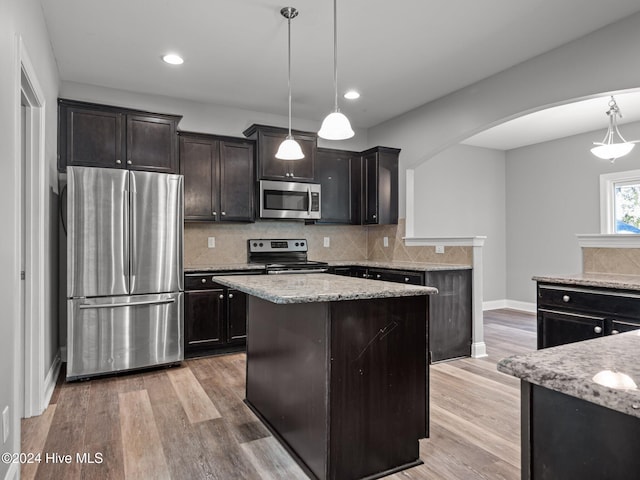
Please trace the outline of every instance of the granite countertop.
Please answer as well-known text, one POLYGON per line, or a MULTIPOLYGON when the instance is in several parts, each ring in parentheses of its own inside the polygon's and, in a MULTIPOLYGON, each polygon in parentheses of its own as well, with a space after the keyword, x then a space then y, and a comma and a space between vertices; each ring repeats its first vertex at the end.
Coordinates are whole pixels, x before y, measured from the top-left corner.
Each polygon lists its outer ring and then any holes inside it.
POLYGON ((366 299, 413 296, 437 294, 438 290, 432 287, 417 286, 383 281, 374 281, 352 277, 346 277, 328 274, 283 274, 281 275, 245 275, 221 276, 216 278, 216 282, 254 296, 279 304, 304 303, 366 299))
POLYGON ((426 271, 451 270, 463 270, 472 269, 471 265, 449 264, 440 264, 421 262, 404 262, 398 261, 394 262, 365 260, 355 261, 330 261, 328 265, 335 266, 359 266, 377 268, 382 268, 403 270, 426 271))
POLYGON ((576 274, 543 276, 536 276, 532 277, 533 281, 548 283, 573 285, 578 286, 607 288, 636 290, 640 290, 640 275, 607 274, 599 273, 580 273, 576 274))
POLYGON ((623 333, 544 349, 527 354, 505 358, 498 363, 498 370, 534 384, 630 415, 640 418, 640 334, 640 330, 623 333))
POLYGON ((223 271, 231 271, 254 270, 264 270, 265 266, 263 264, 245 263, 223 264, 208 266, 197 267, 195 266, 191 266, 184 269, 184 273, 214 272, 223 271))
MULTIPOLYGON (((438 264, 419 262, 387 262, 371 261, 356 260, 352 261, 328 261, 329 266, 355 266, 384 268, 402 270, 428 271, 447 270, 454 270, 471 269, 471 265, 442 264, 438 264)), ((264 270, 264 265, 244 262, 246 263, 240 263, 213 265, 199 267, 197 266, 189 266, 184 269, 184 273, 231 271, 254 270, 264 270)))

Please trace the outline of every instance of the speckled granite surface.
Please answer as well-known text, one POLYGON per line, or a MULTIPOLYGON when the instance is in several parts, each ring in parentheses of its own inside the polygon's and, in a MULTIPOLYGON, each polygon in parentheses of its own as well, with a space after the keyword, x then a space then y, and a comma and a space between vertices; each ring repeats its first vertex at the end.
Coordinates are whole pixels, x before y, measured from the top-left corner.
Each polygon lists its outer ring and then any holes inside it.
POLYGON ((286 274, 282 275, 248 275, 222 276, 215 278, 218 283, 231 287, 246 293, 278 304, 303 303, 381 298, 425 295, 438 293, 435 288, 380 281, 374 281, 352 277, 346 277, 328 274, 286 274))
POLYGON ((535 276, 531 278, 535 281, 541 282, 581 286, 622 289, 640 290, 640 275, 605 274, 597 273, 580 273, 576 274, 543 276, 535 276))
POLYGON ((609 378, 630 380, 640 387, 640 330, 539 350, 529 354, 505 358, 498 363, 498 370, 534 384, 640 418, 640 390, 636 388, 622 389, 603 385, 594 381, 595 374, 609 378), (622 378, 619 374, 627 375, 622 378))
POLYGON ((471 265, 445 264, 441 264, 418 262, 397 262, 399 261, 390 262, 366 260, 367 261, 342 261, 328 262, 332 266, 359 266, 377 268, 383 268, 414 271, 427 271, 450 270, 463 270, 472 269, 471 265))
POLYGON ((264 265, 245 263, 225 264, 212 266, 196 267, 190 267, 184 269, 184 273, 214 272, 223 271, 231 271, 254 270, 264 270, 264 265))
MULTIPOLYGON (((359 261, 332 261, 328 262, 330 266, 358 266, 384 268, 402 270, 425 271, 450 270, 471 269, 470 265, 439 264, 416 262, 389 262, 367 261, 359 261)), ((259 264, 239 263, 225 264, 212 266, 194 267, 189 267, 184 269, 184 273, 188 273, 222 271, 249 270, 264 269, 264 266, 259 264)))

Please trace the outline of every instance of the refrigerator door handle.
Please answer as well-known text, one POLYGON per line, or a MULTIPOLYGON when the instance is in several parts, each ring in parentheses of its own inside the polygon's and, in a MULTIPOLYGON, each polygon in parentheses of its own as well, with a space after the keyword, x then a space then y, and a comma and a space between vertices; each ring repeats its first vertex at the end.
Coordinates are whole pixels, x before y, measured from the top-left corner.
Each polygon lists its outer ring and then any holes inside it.
POLYGON ((137 301, 137 302, 106 304, 84 304, 79 306, 79 309, 98 309, 109 308, 126 307, 146 305, 159 305, 166 304, 175 303, 175 298, 168 298, 170 299, 159 300, 137 301))
POLYGON ((131 284, 129 258, 130 250, 129 241, 129 202, 130 204, 129 195, 129 190, 127 187, 124 192, 123 205, 123 271, 124 273, 127 292, 130 292, 131 284))
POLYGON ((134 291, 135 278, 137 271, 137 229, 136 196, 137 192, 135 186, 135 184, 132 180, 132 187, 130 192, 131 214, 131 233, 130 254, 131 258, 130 267, 130 275, 131 279, 130 292, 134 291))

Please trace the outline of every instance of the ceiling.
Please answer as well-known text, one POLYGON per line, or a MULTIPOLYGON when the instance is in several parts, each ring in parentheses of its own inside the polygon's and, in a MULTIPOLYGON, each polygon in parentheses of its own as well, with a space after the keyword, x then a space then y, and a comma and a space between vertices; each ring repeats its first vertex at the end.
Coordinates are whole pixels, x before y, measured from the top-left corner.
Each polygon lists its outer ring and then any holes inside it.
MULTIPOLYGON (((166 96, 287 116, 287 21, 278 13, 283 6, 293 6, 301 12, 292 22, 293 117, 320 121, 333 107, 333 6, 331 0, 241 0, 41 0, 61 80, 166 96), (168 66, 159 59, 166 52, 180 53, 186 61, 182 66, 168 66)), ((354 102, 340 98, 340 106, 357 128, 368 128, 582 36, 640 10, 639 0, 482 0, 453 0, 446 2, 422 0, 342 0, 338 2, 338 56, 340 93, 355 87, 363 96, 354 102)), ((606 98, 598 105, 592 130, 606 124, 606 98)), ((495 132, 475 141, 500 149, 488 138, 495 132)), ((624 114, 632 111, 619 101, 624 114)))

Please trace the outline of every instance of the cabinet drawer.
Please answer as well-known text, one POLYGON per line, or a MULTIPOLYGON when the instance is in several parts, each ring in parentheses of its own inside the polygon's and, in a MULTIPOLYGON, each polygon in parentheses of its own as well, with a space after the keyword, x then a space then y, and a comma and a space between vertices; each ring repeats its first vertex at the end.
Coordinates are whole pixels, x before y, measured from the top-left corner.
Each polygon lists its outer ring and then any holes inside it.
POLYGON ((593 289, 548 285, 540 285, 538 289, 538 305, 542 307, 557 307, 574 310, 585 311, 592 313, 640 318, 640 295, 634 293, 610 291, 601 291, 593 289))
POLYGON ((414 285, 424 285, 424 274, 421 272, 396 270, 376 269, 369 269, 369 277, 376 280, 391 281, 389 282, 404 283, 414 285))

